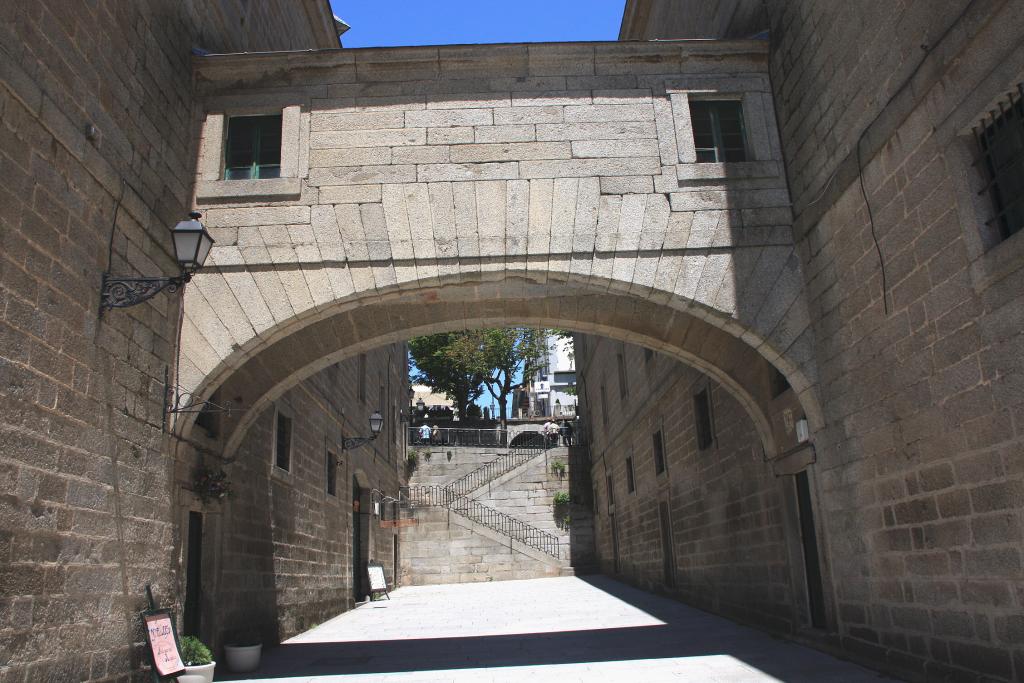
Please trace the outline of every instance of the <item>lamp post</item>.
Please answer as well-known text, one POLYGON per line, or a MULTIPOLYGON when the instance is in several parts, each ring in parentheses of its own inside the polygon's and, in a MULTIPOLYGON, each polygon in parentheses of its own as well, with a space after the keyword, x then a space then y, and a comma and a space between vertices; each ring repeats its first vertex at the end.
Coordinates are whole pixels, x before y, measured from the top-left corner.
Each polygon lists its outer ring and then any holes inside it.
POLYGON ((343 437, 341 447, 343 451, 352 450, 375 440, 380 435, 384 420, 382 415, 379 411, 375 411, 369 418, 371 436, 365 437, 343 437))
POLYGON ((103 274, 101 287, 100 312, 107 310, 132 306, 143 302, 166 290, 173 293, 192 278, 193 274, 203 266, 214 243, 213 239, 200 221, 201 213, 191 211, 189 220, 179 222, 172 231, 172 236, 176 259, 181 270, 179 275, 171 277, 117 277, 107 273, 103 274))

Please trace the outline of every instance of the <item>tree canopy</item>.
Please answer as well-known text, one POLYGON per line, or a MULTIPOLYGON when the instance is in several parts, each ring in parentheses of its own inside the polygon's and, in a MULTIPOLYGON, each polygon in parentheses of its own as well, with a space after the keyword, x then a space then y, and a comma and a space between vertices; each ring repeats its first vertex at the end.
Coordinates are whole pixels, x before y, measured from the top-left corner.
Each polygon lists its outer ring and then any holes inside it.
POLYGON ((454 333, 445 333, 414 338, 409 343, 411 358, 416 368, 413 379, 445 393, 459 406, 459 415, 467 415, 469 406, 482 394, 484 387, 500 403, 499 416, 503 423, 507 418, 506 399, 512 391, 516 375, 529 378, 543 361, 548 351, 545 344, 551 330, 527 328, 487 328, 454 333))

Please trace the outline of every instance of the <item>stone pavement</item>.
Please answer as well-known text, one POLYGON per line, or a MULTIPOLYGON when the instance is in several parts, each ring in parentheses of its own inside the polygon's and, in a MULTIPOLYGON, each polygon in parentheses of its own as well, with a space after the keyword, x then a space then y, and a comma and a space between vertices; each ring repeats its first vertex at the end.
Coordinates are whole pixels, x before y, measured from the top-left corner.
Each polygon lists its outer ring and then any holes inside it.
POLYGON ((341 681, 495 681, 560 681, 648 681, 860 683, 890 680, 868 670, 725 620, 603 577, 595 576, 399 588, 390 600, 364 604, 302 634, 267 652, 257 677, 233 680, 290 683, 341 681))

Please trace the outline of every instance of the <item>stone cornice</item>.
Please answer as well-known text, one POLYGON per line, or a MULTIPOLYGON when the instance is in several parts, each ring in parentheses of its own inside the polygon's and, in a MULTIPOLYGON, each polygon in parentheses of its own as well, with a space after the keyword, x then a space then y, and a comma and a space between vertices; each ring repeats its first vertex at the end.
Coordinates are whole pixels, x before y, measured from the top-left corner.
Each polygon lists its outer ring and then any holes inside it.
POLYGON ((665 41, 550 43, 423 46, 410 46, 383 48, 354 48, 256 53, 219 54, 192 57, 198 82, 209 84, 230 84, 232 88, 265 85, 268 73, 280 75, 292 85, 316 83, 324 69, 332 70, 331 82, 365 83, 387 81, 560 76, 576 76, 694 72, 722 72, 722 60, 735 60, 762 65, 767 60, 767 42, 755 40, 673 40, 665 41))

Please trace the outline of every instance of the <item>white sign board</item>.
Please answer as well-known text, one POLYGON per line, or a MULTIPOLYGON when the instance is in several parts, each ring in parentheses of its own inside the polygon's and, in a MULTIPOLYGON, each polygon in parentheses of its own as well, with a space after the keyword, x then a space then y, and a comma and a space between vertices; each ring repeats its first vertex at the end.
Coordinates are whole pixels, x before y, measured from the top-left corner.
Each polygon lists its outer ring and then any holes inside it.
POLYGON ((386 581, 383 567, 378 565, 369 565, 367 570, 371 591, 387 591, 386 581))

